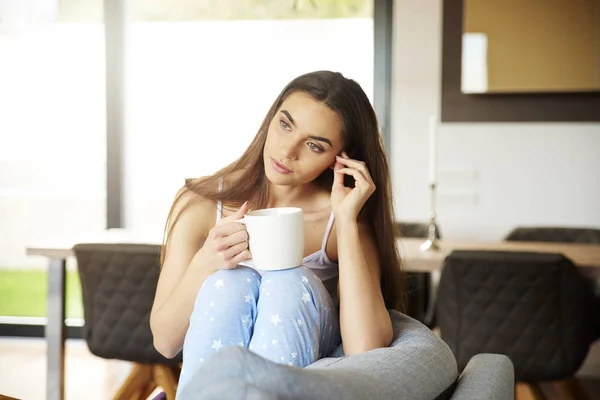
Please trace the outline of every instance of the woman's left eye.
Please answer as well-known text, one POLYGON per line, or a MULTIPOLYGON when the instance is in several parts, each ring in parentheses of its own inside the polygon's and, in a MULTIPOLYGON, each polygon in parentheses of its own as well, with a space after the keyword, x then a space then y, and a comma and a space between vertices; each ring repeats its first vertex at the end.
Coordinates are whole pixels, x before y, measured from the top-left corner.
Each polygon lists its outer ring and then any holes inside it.
POLYGON ((323 150, 322 148, 311 142, 309 142, 308 145, 311 150, 318 152, 322 152, 323 150))

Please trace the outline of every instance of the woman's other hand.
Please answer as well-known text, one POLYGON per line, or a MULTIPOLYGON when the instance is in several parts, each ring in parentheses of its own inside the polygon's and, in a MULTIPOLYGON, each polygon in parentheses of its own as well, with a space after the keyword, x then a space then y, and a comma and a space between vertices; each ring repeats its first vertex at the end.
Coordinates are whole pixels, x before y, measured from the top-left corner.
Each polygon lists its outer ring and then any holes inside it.
POLYGON ((350 159, 344 151, 340 156, 336 156, 336 162, 334 166, 334 179, 332 187, 331 200, 332 209, 337 221, 341 220, 356 221, 356 220, 361 209, 368 199, 374 192, 376 188, 365 162, 350 159), (353 177, 355 181, 355 187, 352 188, 344 186, 344 175, 349 175, 353 177))

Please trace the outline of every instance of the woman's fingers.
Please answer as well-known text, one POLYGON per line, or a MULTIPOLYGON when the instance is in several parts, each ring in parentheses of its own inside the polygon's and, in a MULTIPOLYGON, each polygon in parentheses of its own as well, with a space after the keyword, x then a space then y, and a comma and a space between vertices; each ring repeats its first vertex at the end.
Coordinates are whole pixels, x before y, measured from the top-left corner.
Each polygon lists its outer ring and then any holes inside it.
POLYGON ((223 236, 219 239, 218 250, 226 250, 231 247, 240 243, 244 244, 248 247, 248 234, 246 230, 242 228, 242 229, 234 232, 228 235, 223 236))
MULTIPOLYGON (((344 156, 336 156, 337 162, 351 169, 356 169, 354 170, 360 171, 363 178, 363 182, 367 183, 368 185, 373 187, 375 186, 369 171, 365 163, 361 161, 350 159, 344 151, 342 154, 344 156)), ((354 175, 349 173, 349 175, 354 175)))
POLYGON ((245 201, 237 212, 238 216, 238 218, 242 218, 249 210, 250 209, 250 205, 248 201, 245 201))
POLYGON ((243 242, 244 243, 240 243, 236 244, 221 252, 223 255, 223 259, 226 261, 234 259, 235 257, 244 251, 248 249, 248 247, 247 243, 243 242))
MULTIPOLYGON (((343 187, 344 185, 344 183, 343 174, 334 174, 334 185, 337 185, 343 187)), ((345 167, 340 163, 336 161, 336 162, 334 165, 334 172, 345 167)))
POLYGON ((374 191, 375 186, 370 177, 366 176, 362 171, 352 168, 341 168, 334 171, 337 174, 341 175, 345 174, 350 175, 354 178, 355 182, 355 187, 363 188, 369 191, 374 191))
POLYGON ((352 167, 358 169, 366 169, 366 165, 364 162, 340 156, 336 156, 336 161, 344 165, 352 167))
POLYGON ((218 226, 227 224, 231 222, 234 222, 239 219, 242 219, 247 212, 249 211, 250 207, 249 203, 247 201, 242 204, 242 206, 235 213, 229 216, 220 219, 216 225, 218 226))
POLYGON ((219 224, 215 225, 212 230, 211 228, 210 234, 214 238, 221 238, 230 236, 238 232, 245 232, 246 230, 244 224, 229 222, 229 223, 219 224))
POLYGON ((231 261, 234 265, 236 265, 243 261, 247 260, 251 258, 250 250, 246 248, 232 258, 231 261))
POLYGON ((340 168, 334 171, 337 174, 341 175, 345 174, 350 175, 355 179, 356 183, 356 184, 360 184, 360 182, 364 182, 366 180, 364 175, 361 171, 351 168, 340 168))
POLYGON ((243 243, 241 243, 230 248, 226 251, 222 253, 222 261, 223 267, 229 269, 234 268, 241 262, 250 258, 250 253, 247 247, 243 247, 243 243))
POLYGON ((352 168, 356 169, 362 172, 365 176, 365 177, 370 179, 370 174, 366 165, 364 162, 343 157, 339 156, 336 157, 337 162, 346 166, 352 168))

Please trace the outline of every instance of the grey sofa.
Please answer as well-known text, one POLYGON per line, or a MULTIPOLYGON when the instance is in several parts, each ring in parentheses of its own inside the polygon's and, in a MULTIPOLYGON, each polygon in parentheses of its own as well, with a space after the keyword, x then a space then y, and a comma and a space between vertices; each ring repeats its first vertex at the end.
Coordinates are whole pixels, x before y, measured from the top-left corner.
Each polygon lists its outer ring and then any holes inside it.
POLYGON ((449 347, 429 329, 419 322, 396 311, 389 311, 393 322, 395 340, 390 347, 371 351, 360 355, 344 356, 340 347, 330 357, 322 359, 304 369, 273 363, 241 347, 225 348, 206 362, 186 388, 181 386, 178 399, 184 400, 193 399, 247 399, 251 400, 282 399, 371 399, 375 400, 398 399, 506 400, 514 398, 514 375, 512 363, 505 355, 479 354, 472 358, 462 373, 458 374, 456 361, 449 347))

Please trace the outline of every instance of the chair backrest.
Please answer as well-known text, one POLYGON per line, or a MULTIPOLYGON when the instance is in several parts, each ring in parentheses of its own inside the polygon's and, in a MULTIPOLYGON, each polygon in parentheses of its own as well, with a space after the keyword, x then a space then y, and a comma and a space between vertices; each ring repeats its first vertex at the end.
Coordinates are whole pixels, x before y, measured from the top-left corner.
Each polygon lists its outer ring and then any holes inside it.
POLYGON ((600 244, 600 229, 586 228, 549 227, 517 227, 506 236, 505 240, 512 241, 528 241, 551 242, 576 243, 600 244))
MULTIPOLYGON (((416 222, 400 221, 396 223, 398 224, 399 230, 401 237, 410 238, 427 238, 429 233, 429 224, 425 222, 416 222)), ((438 226, 436 224, 436 238, 440 239, 441 237, 440 231, 438 226)))
POLYGON ((464 368, 471 357, 479 353, 494 353, 507 355, 514 364, 516 380, 525 382, 562 379, 572 376, 584 361, 594 334, 594 328, 590 309, 592 297, 587 284, 571 261, 560 254, 550 254, 518 252, 474 251, 454 251, 447 258, 442 272, 437 301, 437 319, 442 337, 449 345, 456 356, 459 368, 464 368))
POLYGON ((112 358, 136 362, 174 364, 182 361, 180 356, 173 359, 166 359, 155 350, 149 320, 159 275, 159 259, 160 245, 126 244, 78 244, 74 248, 81 280, 84 312, 84 337, 91 352, 99 357, 112 358))

